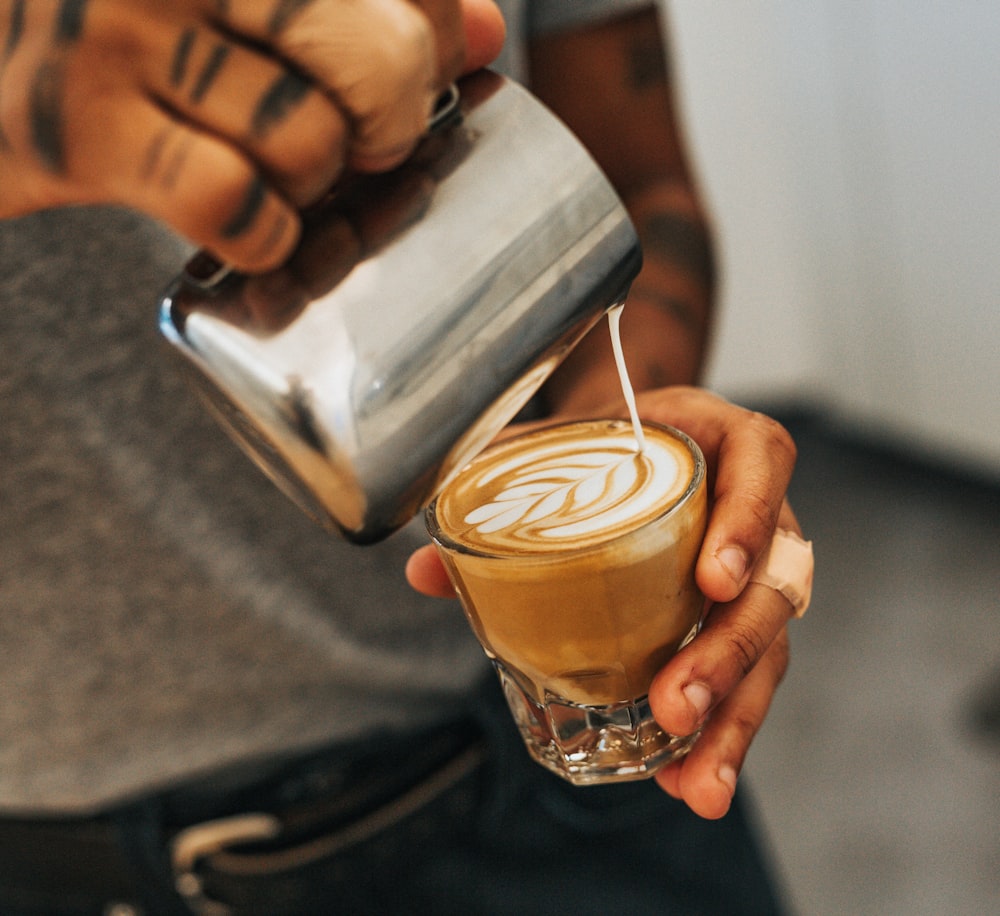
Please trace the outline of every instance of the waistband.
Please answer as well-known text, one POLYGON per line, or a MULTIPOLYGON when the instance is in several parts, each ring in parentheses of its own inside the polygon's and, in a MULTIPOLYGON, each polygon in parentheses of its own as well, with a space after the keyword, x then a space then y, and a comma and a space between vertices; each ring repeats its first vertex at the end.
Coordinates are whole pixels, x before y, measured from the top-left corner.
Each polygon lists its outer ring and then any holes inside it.
POLYGON ((244 774, 236 783, 216 777, 198 780, 94 817, 66 819, 0 819, 0 908, 21 908, 25 913, 101 912, 187 914, 222 916, 244 911, 244 902, 259 899, 277 879, 283 883, 384 833, 433 802, 479 768, 488 755, 482 729, 471 717, 423 731, 388 735, 349 746, 338 746, 278 765, 263 766, 257 776, 244 774))

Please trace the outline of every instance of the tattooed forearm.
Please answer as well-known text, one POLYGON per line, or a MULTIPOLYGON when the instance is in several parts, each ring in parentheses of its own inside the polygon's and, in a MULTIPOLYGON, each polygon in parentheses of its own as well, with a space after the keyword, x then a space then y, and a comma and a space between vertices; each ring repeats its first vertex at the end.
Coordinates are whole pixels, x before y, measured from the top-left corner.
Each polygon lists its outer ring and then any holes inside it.
POLYGON ((254 137, 263 138, 273 128, 281 123, 295 106, 304 99, 312 86, 305 78, 293 72, 286 72, 275 81, 258 102, 253 115, 251 129, 254 137))
POLYGON ((687 299, 654 289, 649 285, 637 282, 632 290, 632 296, 649 302, 663 313, 669 316, 694 336, 700 336, 705 328, 706 322, 704 314, 704 309, 697 304, 687 299))
POLYGON ((632 89, 638 91, 646 90, 652 86, 667 83, 667 68, 664 49, 660 42, 648 40, 644 38, 632 42, 628 50, 627 68, 627 76, 632 89))
POLYGON ((679 212, 661 211, 650 215, 642 221, 642 234, 643 244, 650 256, 661 258, 688 274, 707 289, 711 289, 715 280, 715 262, 711 240, 707 228, 700 219, 679 212))

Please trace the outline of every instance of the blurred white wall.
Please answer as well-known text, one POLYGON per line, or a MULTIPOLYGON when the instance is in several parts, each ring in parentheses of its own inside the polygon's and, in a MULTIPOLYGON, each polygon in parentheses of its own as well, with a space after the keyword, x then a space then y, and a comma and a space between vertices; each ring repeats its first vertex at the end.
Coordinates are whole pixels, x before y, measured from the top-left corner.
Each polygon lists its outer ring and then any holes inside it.
POLYGON ((1000 5, 994 2, 905 0, 668 0, 671 42, 692 153, 719 231, 723 280, 720 324, 710 369, 709 384, 737 400, 815 404, 862 431, 1000 479, 1000 65, 1000 5))

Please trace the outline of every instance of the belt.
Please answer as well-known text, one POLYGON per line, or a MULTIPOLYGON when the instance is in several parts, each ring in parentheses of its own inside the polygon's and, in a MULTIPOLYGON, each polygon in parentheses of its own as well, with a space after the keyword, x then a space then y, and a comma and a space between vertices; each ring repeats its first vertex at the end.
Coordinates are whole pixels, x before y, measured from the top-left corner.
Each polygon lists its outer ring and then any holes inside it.
POLYGON ((476 770, 487 756, 481 729, 470 720, 431 730, 334 749, 272 768, 259 778, 241 778, 238 787, 219 788, 216 780, 204 780, 167 791, 110 813, 81 820, 0 819, 0 907, 35 907, 41 912, 109 912, 116 903, 127 905, 120 912, 145 912, 158 887, 160 899, 173 898, 174 907, 152 906, 152 912, 191 912, 204 916, 226 916, 259 899, 269 880, 286 880, 337 857, 407 820, 476 770))

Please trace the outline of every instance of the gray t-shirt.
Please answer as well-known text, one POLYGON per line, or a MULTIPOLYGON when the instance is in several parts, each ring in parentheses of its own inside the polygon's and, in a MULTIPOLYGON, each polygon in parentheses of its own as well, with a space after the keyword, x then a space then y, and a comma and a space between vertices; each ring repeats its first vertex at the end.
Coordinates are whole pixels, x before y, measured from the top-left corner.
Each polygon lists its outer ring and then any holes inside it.
MULTIPOLYGON (((191 251, 161 226, 122 209, 87 207, 46 212, 0 224, 0 762, 0 813, 82 813, 217 768, 346 740, 379 728, 425 724, 453 712, 488 666, 456 603, 420 597, 407 586, 403 571, 407 556, 427 539, 418 521, 380 546, 354 547, 324 532, 282 496, 231 443, 196 401, 158 335, 154 308, 160 292, 191 251)), ((552 28, 571 21, 647 4, 644 0, 551 0, 530 6, 515 0, 508 11, 510 46, 519 47, 522 26, 552 28)), ((518 58, 508 55, 503 64, 523 77, 518 58)))

